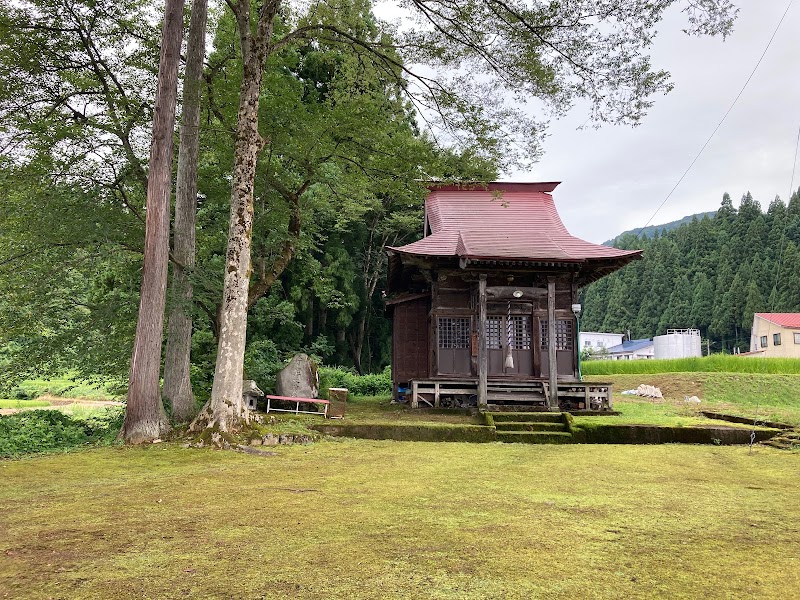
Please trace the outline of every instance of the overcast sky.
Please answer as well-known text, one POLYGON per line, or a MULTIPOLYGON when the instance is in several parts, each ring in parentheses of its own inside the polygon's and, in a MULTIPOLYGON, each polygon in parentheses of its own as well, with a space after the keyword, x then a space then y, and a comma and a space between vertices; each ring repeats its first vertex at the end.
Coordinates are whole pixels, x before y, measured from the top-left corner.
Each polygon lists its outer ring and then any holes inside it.
MULTIPOLYGON (((578 109, 560 122, 552 123, 545 145, 545 155, 530 173, 513 173, 511 179, 555 180, 564 182, 553 193, 562 218, 572 234, 599 243, 625 230, 644 225, 681 176, 734 99, 754 67, 786 7, 784 0, 733 0, 740 9, 733 34, 727 39, 690 37, 682 33, 683 14, 674 10, 659 27, 659 34, 652 53, 654 67, 670 70, 675 87, 669 95, 660 97, 642 124, 638 128, 606 127, 600 130, 576 130, 587 118, 578 109)), ((730 193, 736 205, 748 189, 765 209, 776 194, 787 201, 800 119, 800 5, 793 5, 747 89, 688 175, 653 221, 656 225, 717 208, 725 191, 730 193)), ((794 188, 800 184, 796 174, 794 188)))
MULTIPOLYGON (((564 223, 572 234, 599 243, 627 230, 644 225, 683 173, 733 101, 758 60, 787 5, 787 0, 732 0, 741 9, 733 33, 724 43, 721 37, 691 37, 681 32, 687 21, 676 5, 658 27, 659 34, 651 54, 654 67, 669 70, 675 87, 669 95, 659 97, 643 123, 637 128, 611 127, 577 130, 587 119, 587 112, 576 106, 570 115, 550 126, 542 160, 529 172, 512 172, 505 178, 520 181, 563 181, 553 194, 564 223)), ((666 223, 694 213, 716 210, 725 191, 730 193, 736 205, 748 189, 765 209, 776 194, 788 201, 795 147, 800 117, 800 4, 791 7, 762 63, 738 103, 682 183, 652 223, 666 223)), ((384 9, 378 11, 383 18, 399 17, 398 11, 384 9)), ((800 173, 793 187, 800 186, 800 173)))

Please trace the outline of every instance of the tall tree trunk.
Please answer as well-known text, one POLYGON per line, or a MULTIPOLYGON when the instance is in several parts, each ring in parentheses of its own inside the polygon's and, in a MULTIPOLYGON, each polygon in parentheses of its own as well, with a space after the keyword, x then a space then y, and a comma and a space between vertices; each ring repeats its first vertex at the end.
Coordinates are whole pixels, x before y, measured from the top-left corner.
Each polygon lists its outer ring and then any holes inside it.
POLYGON ((314 297, 312 293, 309 298, 309 304, 305 327, 305 334, 306 340, 310 342, 313 341, 314 325, 314 310, 315 308, 314 297))
POLYGON ((191 306, 193 295, 193 286, 186 273, 195 265, 195 218, 197 199, 197 180, 199 145, 200 106, 205 48, 207 13, 207 0, 194 0, 188 36, 186 66, 184 81, 182 120, 178 161, 173 244, 173 254, 176 261, 173 268, 172 289, 173 304, 170 311, 164 371, 163 396, 171 402, 174 418, 181 422, 193 418, 195 411, 195 403, 190 380, 190 361, 192 330, 191 306))
POLYGON ((166 0, 157 89, 155 101, 147 192, 147 212, 141 293, 136 333, 132 356, 125 418, 120 435, 127 442, 136 444, 157 439, 169 430, 169 423, 162 405, 159 383, 169 252, 169 229, 172 149, 177 93, 177 82, 182 34, 183 0, 166 0))
POLYGON ((249 414, 242 401, 242 384, 250 274, 254 192, 257 159, 265 143, 258 131, 258 113, 264 65, 280 0, 266 0, 261 8, 255 33, 251 32, 249 2, 240 2, 233 5, 239 31, 244 65, 240 93, 235 146, 230 218, 217 358, 211 397, 191 426, 193 432, 205 428, 214 428, 224 432, 236 430, 243 421, 249 422, 249 414))
POLYGON ((363 342, 364 342, 366 323, 366 315, 359 319, 355 335, 351 336, 350 340, 351 354, 355 369, 359 375, 363 375, 362 358, 363 342))

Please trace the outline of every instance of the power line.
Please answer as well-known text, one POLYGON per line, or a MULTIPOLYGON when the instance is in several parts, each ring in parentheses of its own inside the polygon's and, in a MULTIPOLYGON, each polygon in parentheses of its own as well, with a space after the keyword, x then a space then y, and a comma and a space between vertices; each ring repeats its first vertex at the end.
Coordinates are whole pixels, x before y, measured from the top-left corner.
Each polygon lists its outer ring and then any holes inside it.
POLYGON ((650 224, 669 199, 679 186, 701 155, 739 100, 761 63, 772 43, 794 0, 790 0, 762 53, 744 84, 727 110, 721 119, 684 172, 644 226, 640 228, 636 235, 640 235, 643 230, 650 224))

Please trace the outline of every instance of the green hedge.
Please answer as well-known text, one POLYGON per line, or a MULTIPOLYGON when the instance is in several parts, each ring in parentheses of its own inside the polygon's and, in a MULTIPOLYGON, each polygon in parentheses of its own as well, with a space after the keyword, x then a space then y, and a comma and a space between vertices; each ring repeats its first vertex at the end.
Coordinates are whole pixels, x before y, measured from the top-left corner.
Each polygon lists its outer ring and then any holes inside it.
POLYGON ((800 359, 782 358, 760 358, 744 356, 716 354, 711 356, 690 358, 650 360, 597 360, 585 361, 581 363, 581 370, 584 375, 645 374, 651 374, 681 372, 722 372, 745 373, 784 374, 800 374, 800 359))
POLYGON ((320 394, 326 398, 328 388, 334 387, 348 388, 350 396, 385 396, 392 393, 392 385, 391 370, 388 366, 380 373, 376 374, 358 375, 352 371, 343 367, 320 367, 319 371, 320 379, 320 394))

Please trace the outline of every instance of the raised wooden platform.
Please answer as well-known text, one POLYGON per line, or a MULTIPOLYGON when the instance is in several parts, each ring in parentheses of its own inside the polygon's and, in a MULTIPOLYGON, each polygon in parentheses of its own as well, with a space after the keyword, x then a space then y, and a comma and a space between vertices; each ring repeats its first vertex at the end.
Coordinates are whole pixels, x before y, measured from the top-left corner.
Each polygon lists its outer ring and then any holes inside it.
MULTIPOLYGON (((550 410, 548 403, 550 382, 537 380, 520 381, 488 380, 487 385, 487 406, 482 408, 494 411, 545 411, 550 410)), ((431 380, 411 380, 411 408, 423 406, 434 408, 478 408, 478 379, 447 380, 441 379, 431 380)), ((604 383, 570 382, 558 382, 559 410, 572 412, 587 411, 613 411, 612 385, 604 383)))

